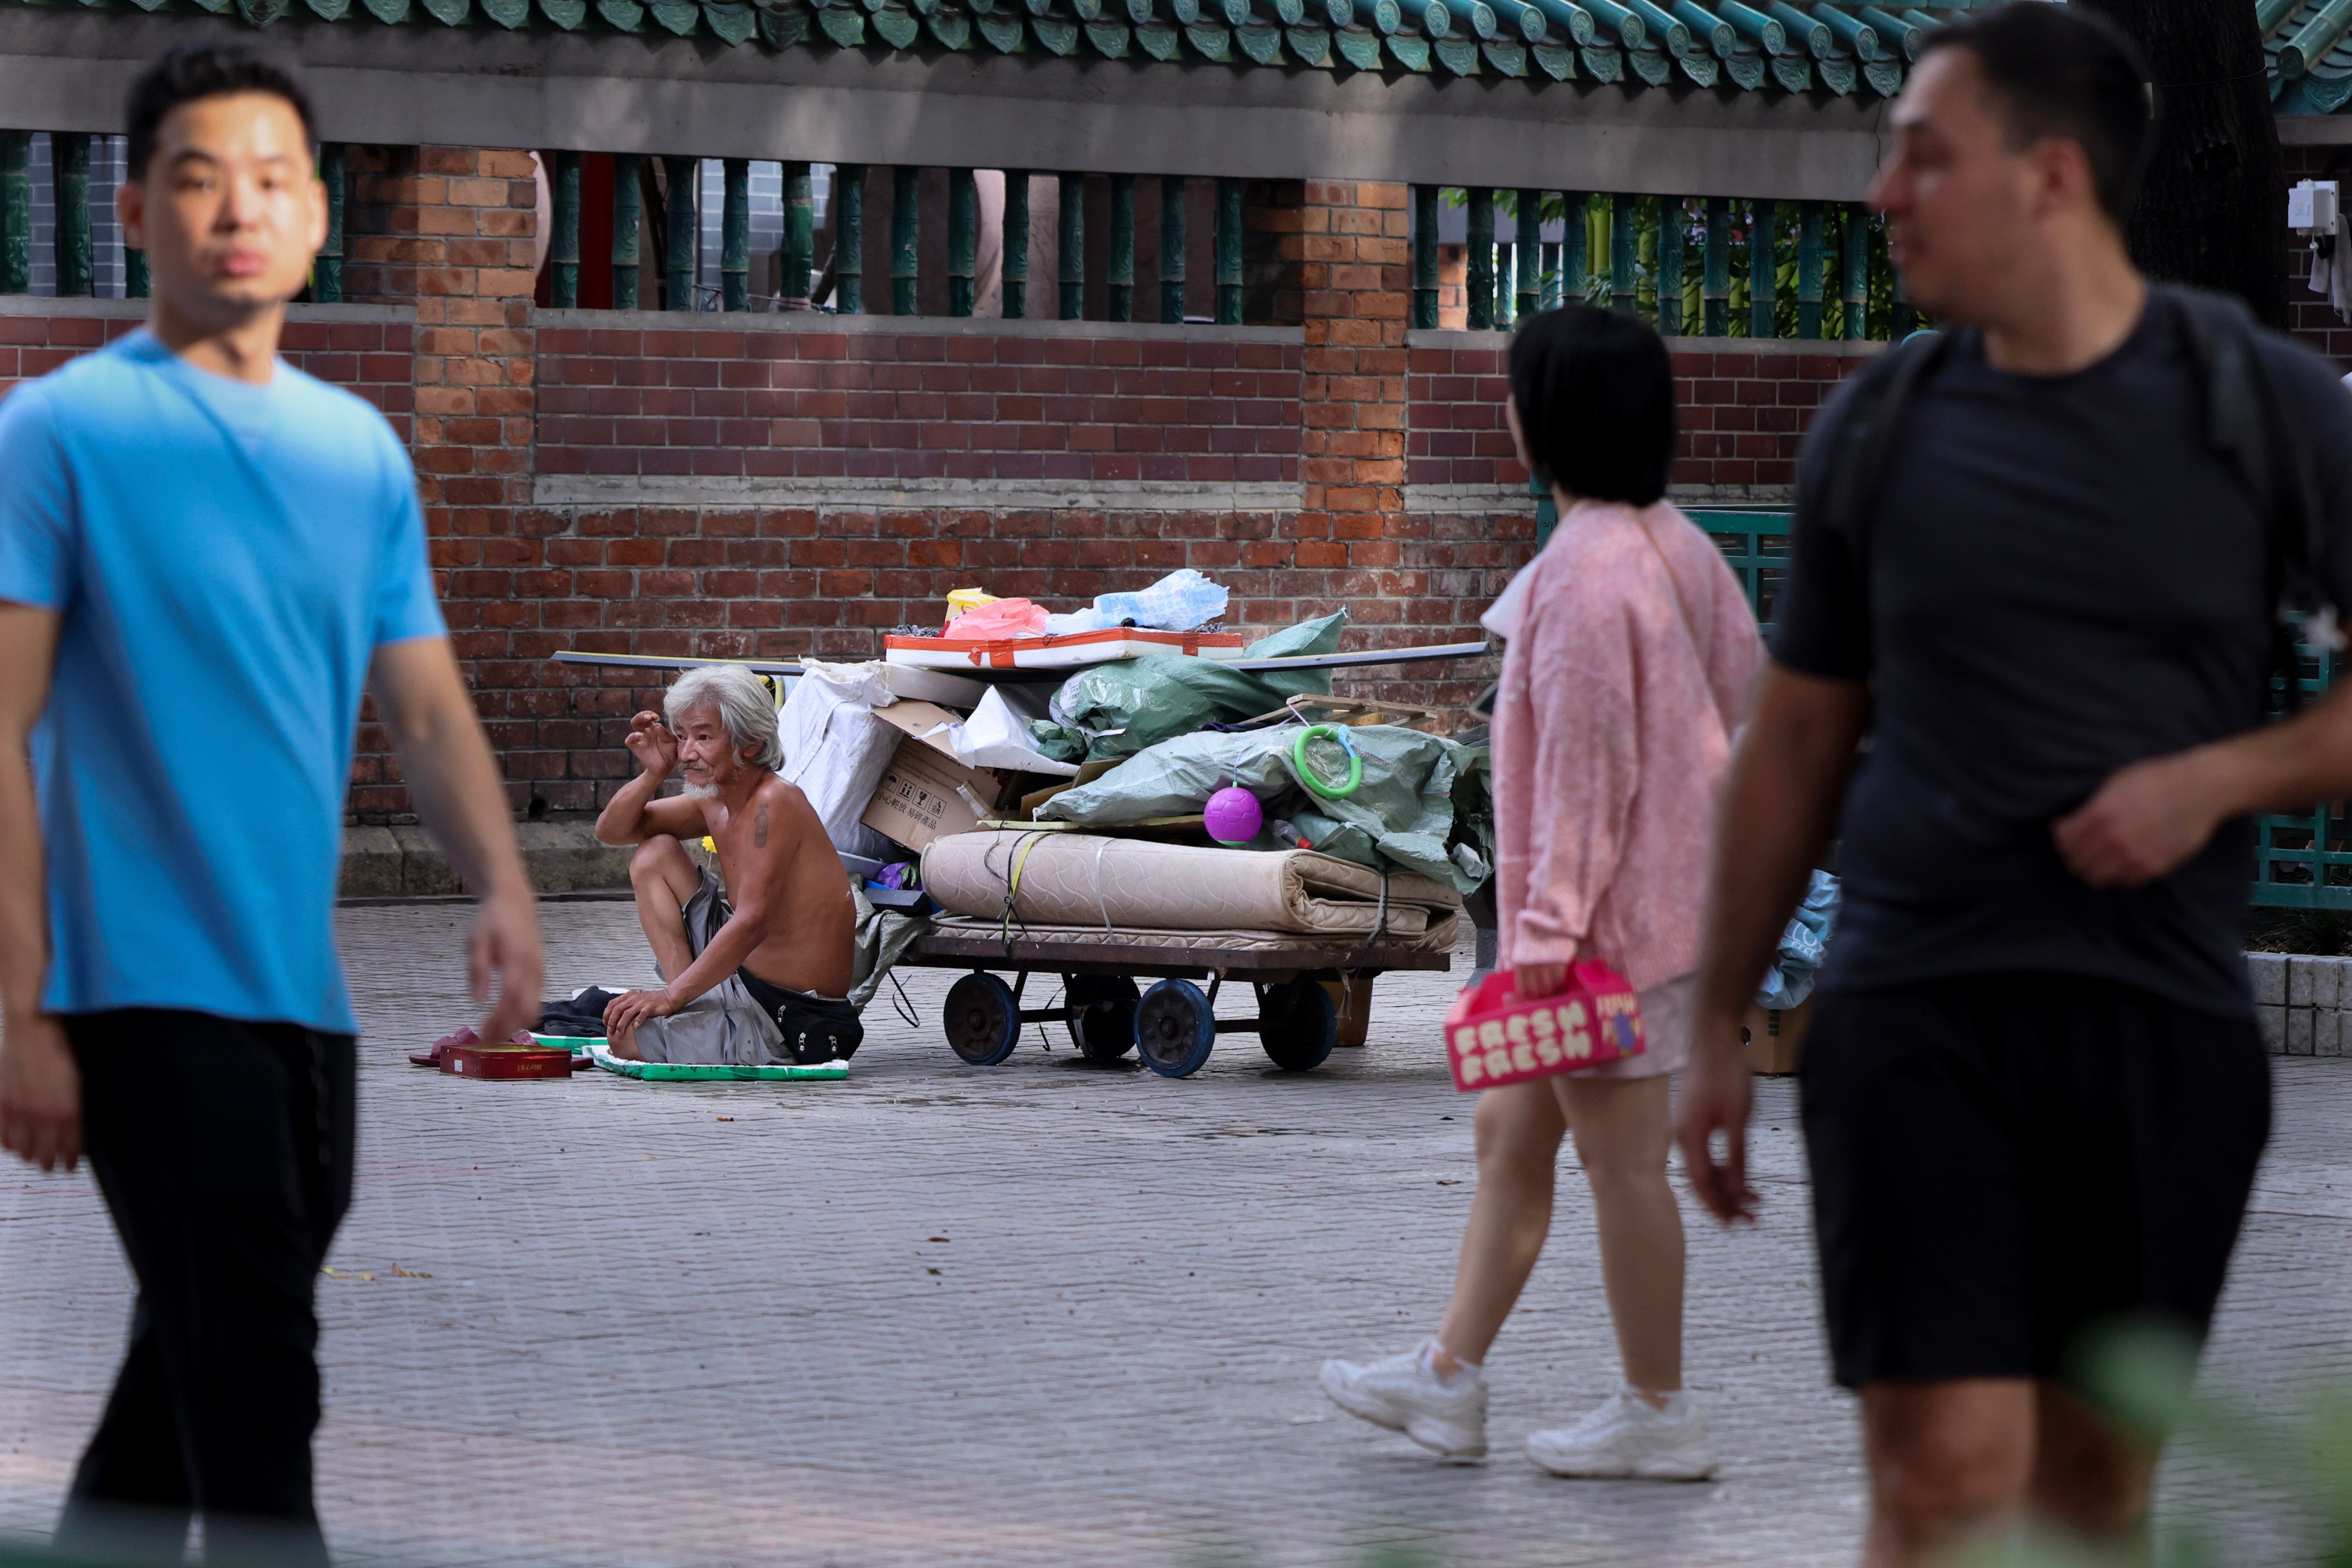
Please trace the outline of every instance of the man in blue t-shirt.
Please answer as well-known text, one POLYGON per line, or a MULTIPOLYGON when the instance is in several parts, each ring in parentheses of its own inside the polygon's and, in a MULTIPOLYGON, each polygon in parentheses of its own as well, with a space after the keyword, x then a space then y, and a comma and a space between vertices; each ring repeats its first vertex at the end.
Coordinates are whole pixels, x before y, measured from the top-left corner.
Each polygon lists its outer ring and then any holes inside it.
POLYGON ((445 636, 408 458, 376 411, 278 360, 285 303, 302 288, 327 222, 307 99, 288 74, 241 47, 178 48, 140 77, 128 101, 129 174, 119 201, 126 237, 146 250, 154 297, 147 329, 16 390, 0 406, 0 1144, 48 1171, 89 1156, 140 1285, 128 1355, 58 1526, 59 1544, 84 1553, 177 1562, 194 1513, 215 1557, 258 1551, 281 1563, 326 1561, 311 1495, 310 1440, 320 1415, 313 1283, 352 1192, 356 1026, 331 937, 342 807, 363 688, 373 695, 420 812, 482 902, 468 951, 486 1038, 504 1039, 538 1012, 542 966, 533 896, 519 858, 498 770, 445 636))

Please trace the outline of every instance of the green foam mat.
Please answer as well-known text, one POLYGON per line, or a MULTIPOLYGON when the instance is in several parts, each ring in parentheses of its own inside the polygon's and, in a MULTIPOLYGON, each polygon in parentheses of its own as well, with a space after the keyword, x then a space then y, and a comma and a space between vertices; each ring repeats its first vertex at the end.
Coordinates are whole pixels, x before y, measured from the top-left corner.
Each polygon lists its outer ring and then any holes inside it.
POLYGON ((649 1081, 698 1081, 841 1080, 849 1077, 846 1062, 803 1066, 794 1064, 752 1065, 660 1063, 619 1058, 612 1054, 605 1039, 583 1041, 599 1068, 623 1077, 649 1081))

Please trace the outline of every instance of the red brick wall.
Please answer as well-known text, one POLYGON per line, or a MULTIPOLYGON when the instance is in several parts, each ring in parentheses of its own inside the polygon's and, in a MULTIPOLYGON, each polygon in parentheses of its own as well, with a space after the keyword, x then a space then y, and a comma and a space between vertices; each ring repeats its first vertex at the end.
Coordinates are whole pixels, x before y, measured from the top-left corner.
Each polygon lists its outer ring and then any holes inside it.
POLYGON ((906 326, 885 318, 836 319, 812 315, 694 320, 652 313, 543 312, 538 338, 539 475, 1212 482, 1275 482, 1298 479, 1302 349, 1296 334, 1259 329, 1117 328, 1097 322, 940 322, 906 326))
MULTIPOLYGON (((282 352, 288 362, 320 379, 351 390, 384 413, 404 443, 412 438, 414 327, 408 310, 381 307, 295 306, 284 335, 282 352)), ((14 298, 0 298, 0 396, 19 382, 47 374, 74 357, 127 334, 144 321, 145 307, 139 301, 14 298)))
MULTIPOLYGON (((1670 340, 1677 378, 1678 458, 1672 482, 1677 493, 1694 499, 1785 500, 1797 449, 1812 413, 1847 372, 1884 348, 1878 343, 1680 338, 1670 340)), ((1412 334, 1408 479, 1412 486, 1491 486, 1521 490, 1528 479, 1509 436, 1504 405, 1508 392, 1506 334, 1438 331, 1412 334)))
MULTIPOLYGON (((1066 606, 1190 564, 1232 588, 1232 624, 1258 630, 1345 607, 1358 645, 1459 640, 1533 545, 1533 514, 1501 420, 1501 337, 1435 332, 1393 346, 1385 251, 1369 260, 1325 262, 1322 345, 1304 333, 1002 324, 699 321, 541 312, 509 326, 515 304, 455 268, 437 269, 436 326, 415 329, 384 307, 298 308, 288 342, 297 362, 373 399, 415 437, 447 617, 520 806, 591 810, 627 770, 619 731, 656 689, 641 677, 557 667, 547 657, 564 647, 656 654, 873 658, 882 629, 938 620, 946 591, 971 584, 1066 606), (677 504, 632 504, 546 492, 595 481, 686 484, 677 504), (963 479, 1071 485, 1060 504, 957 495, 963 479), (717 500, 693 478, 815 487, 810 495, 717 500), (901 491, 863 503, 822 492, 832 478, 895 480, 901 491), (1119 507, 1068 503, 1088 486, 1130 486, 1119 507), (814 445, 781 445, 777 422, 813 426, 814 445), (1213 499, 1228 484, 1264 501, 1213 499)), ((1845 357, 1838 346, 1684 343, 1686 479, 1728 486, 1783 483, 1797 426, 1845 357)), ((0 319, 0 370, 33 374, 132 325, 135 305, 16 300, 0 319)), ((1467 665, 1377 673, 1350 687, 1400 700, 1461 701, 1490 673, 1467 665)), ((372 819, 405 811, 395 769, 370 725, 354 780, 351 808, 372 819)), ((1370 231, 1346 240, 1386 243, 1386 207, 1326 210, 1370 231)), ((418 174, 386 174, 379 191, 415 195, 418 174)))

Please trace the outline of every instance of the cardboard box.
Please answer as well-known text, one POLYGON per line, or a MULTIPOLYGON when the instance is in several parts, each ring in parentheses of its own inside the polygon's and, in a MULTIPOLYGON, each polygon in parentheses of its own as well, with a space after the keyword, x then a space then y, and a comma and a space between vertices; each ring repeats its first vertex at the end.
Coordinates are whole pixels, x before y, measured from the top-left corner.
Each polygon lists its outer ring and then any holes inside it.
POLYGON ((951 759, 954 753, 942 727, 962 722, 964 716, 929 701, 903 699, 873 710, 876 717, 911 737, 929 737, 924 743, 951 759))
POLYGON ((1748 1063, 1752 1073, 1769 1076, 1783 1076, 1798 1072, 1802 1044, 1810 1024, 1811 998, 1794 1008, 1781 1011, 1750 1007, 1744 1030, 1748 1063))
MULTIPOLYGON (((935 838, 976 828, 984 811, 992 815, 1000 806, 1011 775, 964 766, 944 752, 910 735, 901 741, 860 821, 919 854, 935 838), (965 796, 967 793, 979 803, 979 810, 965 796)), ((885 718, 907 703, 899 703, 877 711, 885 718)))

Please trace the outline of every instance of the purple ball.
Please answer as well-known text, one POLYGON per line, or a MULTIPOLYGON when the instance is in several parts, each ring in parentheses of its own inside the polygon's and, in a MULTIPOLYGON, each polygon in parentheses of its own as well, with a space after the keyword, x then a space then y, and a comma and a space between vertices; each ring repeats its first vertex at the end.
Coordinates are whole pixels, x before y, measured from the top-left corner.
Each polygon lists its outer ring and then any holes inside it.
POLYGON ((1229 846, 1252 842, 1259 834, 1264 820, 1261 804, 1252 793, 1236 785, 1222 789, 1210 798, 1204 809, 1206 831, 1213 839, 1229 846))

